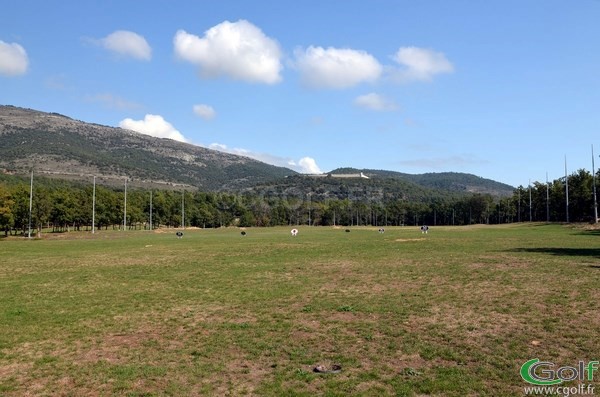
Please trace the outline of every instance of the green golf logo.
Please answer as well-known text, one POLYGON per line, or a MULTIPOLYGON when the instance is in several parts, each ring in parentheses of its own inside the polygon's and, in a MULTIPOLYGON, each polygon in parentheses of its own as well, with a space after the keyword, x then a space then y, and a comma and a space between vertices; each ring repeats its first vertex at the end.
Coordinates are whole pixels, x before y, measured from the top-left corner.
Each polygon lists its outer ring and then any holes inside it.
POLYGON ((556 385, 566 381, 581 380, 593 381, 594 373, 599 370, 599 361, 589 361, 586 366, 585 361, 579 361, 577 367, 569 366, 564 366, 554 370, 555 364, 551 362, 541 361, 536 358, 526 362, 521 366, 520 373, 521 377, 527 382, 535 385, 544 386, 556 385))

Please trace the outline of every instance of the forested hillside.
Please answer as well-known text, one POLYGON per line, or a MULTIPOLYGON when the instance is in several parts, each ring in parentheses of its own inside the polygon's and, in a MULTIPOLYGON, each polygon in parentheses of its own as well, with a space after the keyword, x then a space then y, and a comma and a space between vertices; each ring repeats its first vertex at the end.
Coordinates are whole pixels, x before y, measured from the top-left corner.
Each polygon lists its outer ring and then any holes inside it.
POLYGON ((384 191, 380 196, 371 190, 368 180, 362 181, 362 192, 349 189, 340 197, 319 191, 323 184, 306 177, 304 182, 315 182, 314 186, 304 185, 306 195, 271 194, 267 191, 238 193, 218 192, 207 192, 196 190, 151 190, 139 188, 129 189, 126 196, 124 188, 97 185, 94 190, 92 184, 37 177, 34 184, 31 214, 29 210, 30 179, 0 174, 0 229, 6 234, 26 234, 30 221, 34 229, 50 228, 55 231, 90 230, 94 218, 96 228, 139 228, 174 227, 272 226, 279 225, 343 226, 362 225, 382 226, 399 225, 459 225, 537 221, 563 222, 567 220, 574 222, 593 222, 594 206, 592 191, 593 183, 592 175, 584 169, 569 176, 569 206, 566 205, 565 179, 558 179, 547 185, 536 181, 531 187, 517 187, 511 196, 501 198, 479 193, 435 195, 434 191, 416 190, 410 195, 399 195, 384 191))
POLYGON ((438 189, 452 192, 487 193, 497 196, 503 196, 510 195, 514 188, 509 185, 474 175, 465 173, 449 172, 414 174, 403 173, 392 171, 366 169, 340 168, 329 172, 332 174, 357 173, 361 172, 365 175, 371 178, 388 178, 394 180, 410 181, 416 184, 427 188, 438 189))

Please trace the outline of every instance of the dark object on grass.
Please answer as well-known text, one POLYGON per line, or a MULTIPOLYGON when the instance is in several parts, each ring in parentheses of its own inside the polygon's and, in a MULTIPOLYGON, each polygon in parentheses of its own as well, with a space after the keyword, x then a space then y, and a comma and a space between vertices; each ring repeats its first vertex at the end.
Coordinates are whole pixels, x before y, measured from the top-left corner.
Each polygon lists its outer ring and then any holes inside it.
POLYGON ((182 238, 183 236, 183 232, 179 231, 177 233, 176 231, 176 235, 178 238, 182 238))
POLYGON ((350 229, 345 229, 345 232, 350 232, 350 229))
POLYGON ((335 364, 334 364, 330 366, 332 367, 327 368, 326 366, 322 365, 317 365, 317 366, 313 368, 313 372, 318 373, 332 374, 341 372, 342 368, 341 365, 335 364))
POLYGON ((246 236, 246 232, 245 231, 241 231, 241 235, 244 236, 246 236))

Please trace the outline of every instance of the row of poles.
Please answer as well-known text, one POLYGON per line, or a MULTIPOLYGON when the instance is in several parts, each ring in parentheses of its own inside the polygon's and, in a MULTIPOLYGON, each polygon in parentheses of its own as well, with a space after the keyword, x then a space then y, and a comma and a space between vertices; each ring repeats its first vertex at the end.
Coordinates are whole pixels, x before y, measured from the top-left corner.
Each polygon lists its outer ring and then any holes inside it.
MULTIPOLYGON (((31 234, 33 194, 33 182, 34 172, 32 168, 30 182, 29 214, 28 227, 28 238, 31 238, 31 234)), ((95 234, 95 215, 96 193, 96 176, 93 176, 93 190, 92 213, 92 234, 95 234)), ((125 179, 124 190, 124 202, 123 225, 123 230, 126 230, 127 222, 127 179, 125 179)), ((153 228, 153 206, 152 202, 153 198, 153 193, 151 189, 150 194, 149 217, 149 227, 151 231, 153 228)), ((182 228, 185 228, 185 190, 182 193, 182 228)))
MULTIPOLYGON (((598 210, 596 188, 596 181, 594 157, 594 149, 592 143, 591 147, 592 157, 593 199, 594 211, 594 223, 598 223, 598 210)), ((29 211, 28 238, 31 238, 32 209, 33 197, 33 168, 31 172, 30 188, 29 211)), ((566 206, 566 222, 569 223, 569 208, 568 185, 567 160, 565 155, 565 184, 566 206)), ((126 230, 127 222, 127 179, 125 179, 124 192, 124 203, 123 226, 123 230, 126 230)), ((93 179, 92 228, 92 233, 95 233, 95 207, 96 175, 93 179)), ((185 228, 185 195, 182 191, 182 227, 185 228)), ((150 191, 150 200, 149 225, 151 231, 152 229, 152 191, 150 191)), ((547 197, 547 218, 549 221, 549 206, 548 208, 549 199, 548 178, 546 173, 547 197)), ((531 211, 531 183, 529 183, 529 194, 530 206, 529 210, 530 214, 530 221, 532 216, 531 211)), ((310 206, 309 207, 309 226, 311 221, 310 206)), ((309 200, 311 198, 309 193, 309 200)))
MULTIPOLYGON (((594 218, 594 223, 598 223, 598 209, 596 189, 596 185, 595 162, 593 145, 591 145, 592 161, 592 188, 593 196, 594 218)), ((565 200, 566 222, 569 223, 569 195, 567 163, 566 155, 564 159, 565 177, 565 200)), ((546 172, 546 185, 547 189, 546 196, 546 214, 548 223, 550 218, 549 207, 549 189, 548 176, 546 172)), ((528 191, 529 189, 529 220, 532 221, 532 197, 531 180, 529 180, 528 191)), ((519 207, 520 205, 520 190, 519 192, 519 207)), ((520 209, 518 212, 520 218, 520 209)))
MULTIPOLYGON (((592 167, 592 190, 593 196, 594 218, 594 223, 598 223, 598 209, 596 189, 596 182, 595 163, 594 148, 592 143, 591 147, 592 167)), ((569 206, 568 183, 567 160, 565 155, 565 181, 566 213, 566 222, 569 223, 569 206)), ((547 192, 547 202, 549 199, 547 190, 547 192)), ((531 195, 531 188, 530 193, 531 195)), ((546 215, 549 216, 549 214, 546 215)))
MULTIPOLYGON (((123 230, 126 230, 127 222, 127 179, 125 179, 124 188, 124 202, 123 225, 123 230)), ((93 176, 93 189, 92 228, 92 234, 96 233, 95 232, 95 198, 96 176, 93 176)), ((153 231, 153 192, 154 191, 150 190, 149 215, 149 229, 153 231)), ((186 229, 185 228, 185 191, 182 191, 182 228, 186 229)), ((33 178, 33 172, 32 175, 33 178)))

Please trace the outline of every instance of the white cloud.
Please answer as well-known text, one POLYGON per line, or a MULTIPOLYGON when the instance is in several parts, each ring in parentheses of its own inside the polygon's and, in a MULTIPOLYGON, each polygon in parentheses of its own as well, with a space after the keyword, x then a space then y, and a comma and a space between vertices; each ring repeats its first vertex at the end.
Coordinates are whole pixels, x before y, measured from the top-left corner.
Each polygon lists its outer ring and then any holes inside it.
POLYGON ((182 30, 177 32, 173 40, 175 52, 178 57, 184 60, 200 66, 201 75, 206 78, 225 76, 242 81, 272 84, 281 82, 280 72, 282 68, 281 60, 281 53, 278 43, 264 34, 258 27, 245 20, 234 22, 225 21, 209 29, 202 38, 182 30))
POLYGON ((216 112, 213 107, 205 104, 198 104, 193 106, 193 110, 195 114, 202 118, 206 120, 210 120, 214 118, 216 116, 216 112))
POLYGON ((392 101, 378 94, 374 93, 370 93, 357 97, 354 101, 355 105, 367 109, 377 111, 394 111, 398 109, 398 106, 392 101))
POLYGON ((215 150, 226 152, 231 152, 229 151, 228 151, 228 147, 224 144, 217 143, 213 143, 209 145, 208 148, 215 150))
POLYGON ((284 158, 270 154, 253 152, 249 150, 240 148, 228 148, 227 145, 217 143, 213 143, 208 146, 208 148, 232 154, 248 157, 268 164, 288 168, 301 173, 318 174, 322 173, 315 160, 309 157, 303 157, 297 162, 289 158, 284 158))
POLYGON ((392 77, 399 82, 422 81, 431 81, 435 75, 443 73, 451 73, 455 70, 451 62, 447 59, 443 53, 416 47, 401 47, 392 58, 399 64, 404 67, 399 70, 395 70, 392 77))
POLYGON ((364 82, 374 82, 379 78, 382 72, 382 67, 378 61, 371 55, 366 52, 350 49, 325 48, 309 46, 306 50, 298 49, 294 53, 296 58, 294 65, 300 72, 302 81, 309 86, 318 88, 321 87, 341 89, 351 87, 364 82))
POLYGON ((124 56, 147 61, 151 59, 152 50, 144 37, 134 32, 128 31, 120 30, 112 33, 99 41, 104 48, 124 56))
POLYGON ((27 54, 24 48, 20 45, 16 43, 6 43, 0 40, 0 75, 11 76, 15 76, 25 74, 27 71, 29 62, 27 54))
POLYGON ((229 148, 227 145, 219 143, 212 143, 207 148, 215 150, 228 153, 247 157, 273 165, 280 166, 286 166, 289 160, 284 159, 279 157, 264 153, 253 152, 249 150, 241 148, 229 148))
POLYGON ((303 158, 299 160, 299 166, 301 167, 302 173, 317 174, 321 174, 322 172, 316 163, 316 162, 313 158, 309 157, 303 157, 303 158))
POLYGON ((160 138, 167 138, 183 142, 187 142, 183 135, 161 116, 157 115, 147 114, 143 120, 134 120, 130 118, 127 118, 118 123, 121 128, 132 130, 144 134, 160 138))

